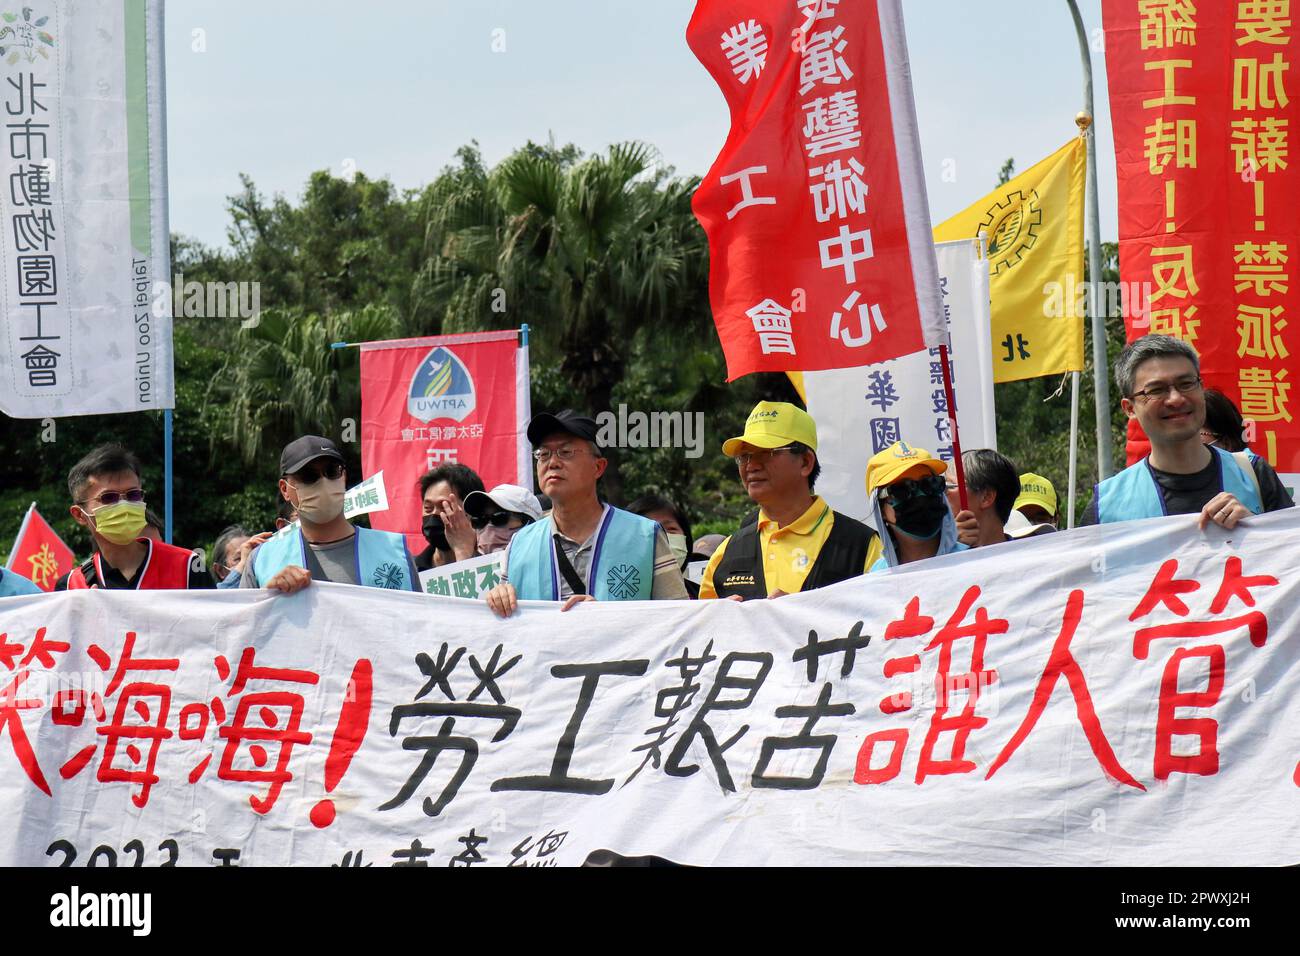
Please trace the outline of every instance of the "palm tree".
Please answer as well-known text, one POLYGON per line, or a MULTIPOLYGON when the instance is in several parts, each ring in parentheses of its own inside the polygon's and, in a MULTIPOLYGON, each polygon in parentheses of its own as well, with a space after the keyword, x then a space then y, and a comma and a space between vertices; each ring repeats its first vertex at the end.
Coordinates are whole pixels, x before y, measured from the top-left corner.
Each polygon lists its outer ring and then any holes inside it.
MULTIPOLYGON (((698 178, 680 180, 654 164, 655 152, 644 144, 613 145, 606 154, 579 160, 575 151, 527 145, 487 173, 473 150, 462 151, 462 168, 446 173, 429 191, 428 259, 415 300, 426 298, 442 307, 442 331, 510 327, 527 321, 537 332, 538 359, 556 361, 573 392, 572 405, 596 412, 611 408, 614 389, 623 380, 638 344, 685 358, 707 344, 716 348, 707 299, 707 244, 689 206, 698 178), (504 312, 492 307, 504 299, 504 312)), ((605 481, 610 498, 619 503, 624 498, 615 455, 605 481)))
POLYGON ((360 420, 360 390, 355 351, 331 349, 331 343, 381 340, 397 336, 400 325, 391 310, 368 305, 360 310, 317 315, 278 309, 264 311, 257 326, 239 330, 235 346, 218 376, 209 384, 203 413, 213 424, 213 448, 220 441, 235 449, 243 462, 249 466, 303 433, 337 437, 345 419, 360 420))

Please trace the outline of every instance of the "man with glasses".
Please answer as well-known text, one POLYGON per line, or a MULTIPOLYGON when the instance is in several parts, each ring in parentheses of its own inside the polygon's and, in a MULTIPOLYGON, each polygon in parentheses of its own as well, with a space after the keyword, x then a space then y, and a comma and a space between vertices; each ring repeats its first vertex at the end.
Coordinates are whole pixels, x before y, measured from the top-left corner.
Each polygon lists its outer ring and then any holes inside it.
POLYGON ((119 444, 106 444, 93 450, 72 467, 67 480, 73 503, 70 515, 91 533, 96 550, 92 557, 56 582, 56 590, 97 588, 114 589, 204 589, 213 587, 199 554, 146 536, 147 515, 138 459, 119 444))
POLYGON ((472 491, 464 498, 463 508, 476 535, 478 553, 484 555, 495 553, 506 549, 517 531, 542 518, 542 509, 535 495, 523 487, 511 484, 501 484, 488 491, 472 491))
POLYGON ((1245 516, 1291 507, 1293 502, 1271 466, 1261 458, 1252 458, 1245 452, 1233 454, 1203 443, 1200 434, 1206 419, 1206 406, 1197 353, 1189 345, 1173 337, 1151 334, 1127 344, 1117 360, 1114 371, 1123 409, 1130 419, 1137 419, 1151 444, 1150 455, 1097 485, 1081 524, 1107 523, 1176 514, 1200 514, 1200 529, 1212 522, 1230 530, 1245 516))
POLYGON ((502 582, 486 594, 487 605, 501 618, 515 613, 518 600, 564 600, 563 611, 588 600, 684 600, 688 597, 677 563, 662 529, 654 522, 600 501, 596 486, 608 463, 596 442, 598 429, 595 420, 566 409, 556 415, 540 414, 530 421, 526 435, 533 446, 538 485, 553 503, 550 515, 520 529, 510 540, 502 570, 502 582))
POLYGON ((242 567, 239 588, 266 588, 292 594, 308 585, 312 580, 418 592, 418 579, 403 535, 353 526, 342 514, 347 477, 343 457, 331 440, 316 436, 304 436, 289 443, 281 453, 279 492, 296 509, 298 520, 259 545, 242 567))
POLYGON ((722 452, 736 462, 739 478, 750 498, 760 506, 757 521, 743 526, 721 544, 712 555, 701 579, 699 599, 728 598, 739 600, 774 597, 819 588, 863 574, 883 552, 879 536, 866 525, 833 510, 814 490, 821 467, 817 459, 816 423, 807 412, 789 403, 761 402, 751 412, 742 435, 724 442, 722 452))
POLYGON ((866 474, 866 490, 872 506, 876 525, 883 529, 883 555, 869 570, 875 572, 900 565, 966 550, 968 546, 957 539, 957 528, 946 496, 947 486, 944 475, 949 465, 925 450, 901 441, 869 458, 866 474))

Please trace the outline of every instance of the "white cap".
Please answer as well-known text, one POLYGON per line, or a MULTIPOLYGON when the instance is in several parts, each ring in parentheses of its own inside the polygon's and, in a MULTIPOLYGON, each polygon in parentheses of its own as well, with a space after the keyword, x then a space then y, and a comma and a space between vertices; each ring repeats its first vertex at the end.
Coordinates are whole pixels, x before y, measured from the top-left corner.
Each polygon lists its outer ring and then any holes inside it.
POLYGON ((1019 511, 1013 510, 1004 527, 1005 533, 1013 539, 1017 539, 1037 534, 1044 529, 1057 530, 1054 526, 1048 523, 1032 523, 1019 511))
POLYGON ((476 517, 485 510, 489 500, 505 511, 526 515, 536 521, 542 518, 542 510, 536 495, 521 486, 510 484, 500 484, 487 492, 473 491, 465 499, 463 505, 467 513, 476 517))

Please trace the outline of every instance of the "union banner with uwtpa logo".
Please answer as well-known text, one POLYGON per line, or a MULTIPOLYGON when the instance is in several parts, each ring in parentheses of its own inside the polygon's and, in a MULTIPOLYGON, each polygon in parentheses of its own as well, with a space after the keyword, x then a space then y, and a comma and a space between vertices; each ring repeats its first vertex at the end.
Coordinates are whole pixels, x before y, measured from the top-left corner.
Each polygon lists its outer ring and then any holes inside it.
POLYGON ((1275 865, 1300 863, 1300 581, 1293 569, 1300 510, 1292 509, 1201 532, 1193 515, 1097 526, 968 551, 772 601, 586 602, 565 613, 556 602, 523 602, 516 616, 498 620, 481 600, 317 583, 290 597, 263 591, 80 591, 0 599, 0 819, 0 865, 577 865, 598 848, 701 865, 1275 865))
POLYGON ((423 550, 419 476, 441 464, 460 463, 472 468, 489 488, 505 482, 532 488, 532 465, 525 431, 530 414, 528 348, 519 344, 519 332, 513 330, 365 343, 361 345, 362 428, 362 467, 367 476, 383 471, 389 509, 370 514, 373 528, 406 534, 412 553, 423 550))

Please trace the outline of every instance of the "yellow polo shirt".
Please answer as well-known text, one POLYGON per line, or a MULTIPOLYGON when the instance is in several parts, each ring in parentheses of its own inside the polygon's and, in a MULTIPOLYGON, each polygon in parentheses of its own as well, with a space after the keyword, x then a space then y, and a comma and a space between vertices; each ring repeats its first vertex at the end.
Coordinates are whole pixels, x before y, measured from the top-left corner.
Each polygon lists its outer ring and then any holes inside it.
MULTIPOLYGON (((816 496, 808 509, 795 521, 783 528, 778 528, 777 523, 760 510, 758 522, 765 580, 769 595, 777 590, 792 594, 800 591, 833 527, 834 512, 820 496, 816 496)), ((719 545, 710 559, 702 579, 699 594, 700 599, 718 598, 713 577, 730 540, 730 536, 719 545)), ((877 534, 870 544, 863 570, 864 574, 883 553, 883 544, 877 534)))

